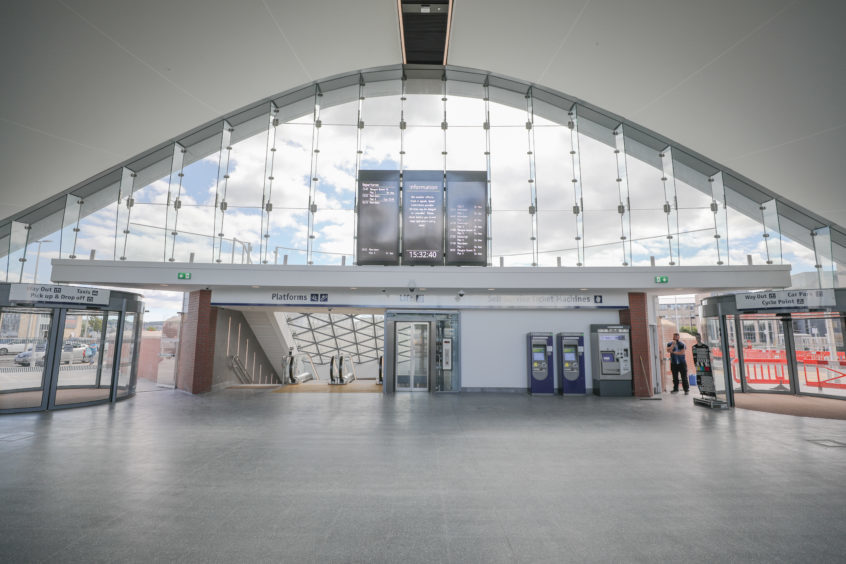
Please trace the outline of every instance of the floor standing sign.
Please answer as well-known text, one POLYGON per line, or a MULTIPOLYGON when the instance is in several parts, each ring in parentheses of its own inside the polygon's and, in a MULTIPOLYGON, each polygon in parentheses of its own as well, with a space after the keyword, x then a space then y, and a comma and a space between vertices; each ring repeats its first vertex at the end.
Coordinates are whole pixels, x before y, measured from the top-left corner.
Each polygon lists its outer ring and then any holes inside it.
POLYGON ((698 398, 694 398, 694 403, 710 407, 716 407, 727 408, 727 404, 723 401, 717 399, 716 388, 714 382, 711 359, 710 347, 704 344, 697 344, 692 347, 692 351, 696 374, 697 383, 700 394, 704 397, 698 398))

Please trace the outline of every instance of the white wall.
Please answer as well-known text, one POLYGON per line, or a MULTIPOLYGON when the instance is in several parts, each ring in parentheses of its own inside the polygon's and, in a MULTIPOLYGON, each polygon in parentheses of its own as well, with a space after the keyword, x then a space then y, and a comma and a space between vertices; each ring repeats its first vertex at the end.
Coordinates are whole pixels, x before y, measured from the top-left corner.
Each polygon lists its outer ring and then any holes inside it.
POLYGON ((553 311, 531 310, 465 310, 461 312, 461 379, 463 388, 528 388, 526 348, 526 333, 531 332, 584 332, 585 338, 586 385, 589 391, 592 387, 589 333, 591 324, 619 324, 618 310, 592 309, 588 310, 565 310, 553 311))

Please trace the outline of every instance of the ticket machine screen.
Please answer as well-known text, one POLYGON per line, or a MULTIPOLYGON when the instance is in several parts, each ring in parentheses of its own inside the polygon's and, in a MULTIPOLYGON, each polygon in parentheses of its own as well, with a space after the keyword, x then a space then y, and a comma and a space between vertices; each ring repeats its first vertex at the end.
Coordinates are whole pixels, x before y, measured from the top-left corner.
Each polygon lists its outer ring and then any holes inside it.
POLYGON ((542 346, 532 346, 532 354, 533 368, 537 370, 546 370, 546 345, 542 346))

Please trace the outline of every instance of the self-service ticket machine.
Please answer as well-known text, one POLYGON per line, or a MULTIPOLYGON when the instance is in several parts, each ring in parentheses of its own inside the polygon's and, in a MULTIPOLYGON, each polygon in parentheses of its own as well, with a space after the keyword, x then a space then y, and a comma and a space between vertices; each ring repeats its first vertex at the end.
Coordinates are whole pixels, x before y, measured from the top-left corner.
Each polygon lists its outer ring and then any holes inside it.
POLYGON ((602 396, 629 396, 633 394, 632 379, 631 350, 629 326, 621 325, 591 325, 591 351, 594 394, 602 396))
POLYGON ((553 333, 528 333, 527 338, 528 366, 528 388, 530 394, 554 394, 553 353, 553 333))
POLYGON ((563 395, 584 395, 586 391, 585 366, 584 359, 584 333, 558 333, 556 337, 558 354, 557 362, 558 374, 558 385, 559 393, 563 395))

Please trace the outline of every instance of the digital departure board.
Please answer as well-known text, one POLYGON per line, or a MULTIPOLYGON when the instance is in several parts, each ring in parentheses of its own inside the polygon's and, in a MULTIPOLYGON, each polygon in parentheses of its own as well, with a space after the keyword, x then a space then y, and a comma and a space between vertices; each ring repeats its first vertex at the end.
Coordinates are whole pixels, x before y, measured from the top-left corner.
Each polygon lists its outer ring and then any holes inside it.
POLYGON ((359 174, 358 190, 357 261, 358 265, 399 265, 399 171, 361 170, 359 174))
POLYGON ((443 204, 443 171, 405 171, 403 175, 402 200, 402 265, 443 265, 443 227, 444 223, 443 204))
POLYGON ((447 172, 446 221, 447 228, 446 239, 446 265, 487 266, 487 173, 483 171, 455 171, 447 172))

